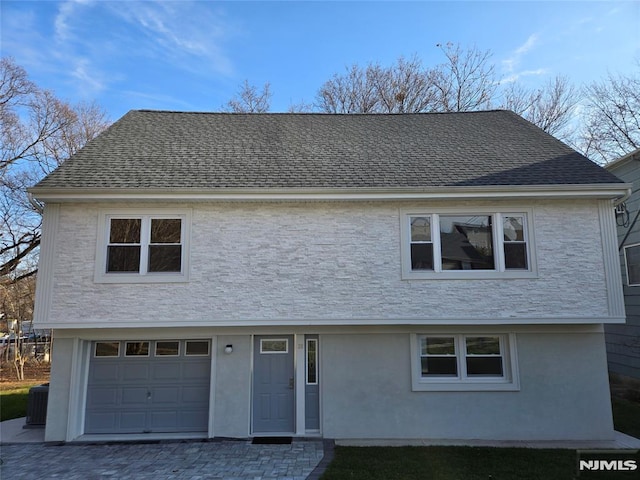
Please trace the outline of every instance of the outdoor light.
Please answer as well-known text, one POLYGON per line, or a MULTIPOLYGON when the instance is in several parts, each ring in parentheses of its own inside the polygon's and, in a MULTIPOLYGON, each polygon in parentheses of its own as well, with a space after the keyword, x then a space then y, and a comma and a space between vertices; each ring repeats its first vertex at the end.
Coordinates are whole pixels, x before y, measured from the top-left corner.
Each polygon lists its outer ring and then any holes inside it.
POLYGON ((231 354, 233 351, 233 346, 230 344, 229 344, 225 346, 224 351, 225 354, 231 354))

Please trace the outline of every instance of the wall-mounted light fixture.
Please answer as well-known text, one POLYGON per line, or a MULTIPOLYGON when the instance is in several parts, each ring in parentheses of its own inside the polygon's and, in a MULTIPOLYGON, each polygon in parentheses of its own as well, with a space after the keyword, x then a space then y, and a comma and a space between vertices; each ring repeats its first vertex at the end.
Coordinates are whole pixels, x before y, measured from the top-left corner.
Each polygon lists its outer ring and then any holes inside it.
POLYGON ((227 354, 231 354, 233 351, 233 346, 231 344, 227 344, 224 349, 224 353, 227 354))

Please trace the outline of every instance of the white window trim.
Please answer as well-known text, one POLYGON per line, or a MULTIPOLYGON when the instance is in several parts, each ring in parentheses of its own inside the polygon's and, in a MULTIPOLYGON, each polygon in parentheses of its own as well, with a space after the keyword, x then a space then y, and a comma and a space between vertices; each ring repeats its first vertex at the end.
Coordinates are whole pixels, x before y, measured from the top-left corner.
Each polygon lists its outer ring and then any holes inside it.
POLYGON ((151 344, 152 342, 148 340, 141 340, 139 341, 125 341, 124 344, 124 356, 130 358, 143 358, 150 357, 151 355, 151 348, 152 350, 151 344), (143 355, 139 355, 135 354, 131 355, 127 353, 127 348, 128 344, 132 344, 133 343, 147 343, 148 347, 147 354, 143 355))
MULTIPOLYGON (((171 358, 180 357, 181 350, 180 346, 182 342, 179 340, 157 340, 152 343, 154 344, 153 345, 154 357, 163 358, 171 358), (157 353, 158 343, 163 343, 161 342, 172 343, 177 343, 178 345, 178 353, 176 354, 159 354, 157 353)), ((185 350, 186 348, 186 343, 185 345, 185 350)))
POLYGON ((318 338, 310 338, 306 339, 305 360, 305 385, 319 385, 318 378, 318 338), (309 359, 309 347, 311 343, 315 343, 315 382, 310 382, 308 377, 309 369, 308 361, 309 359))
POLYGON ((445 208, 401 209, 400 214, 401 221, 400 228, 401 252, 401 272, 403 280, 416 280, 447 279, 452 280, 467 279, 504 279, 537 278, 537 263, 533 224, 533 208, 522 208, 497 209, 483 208, 445 208), (471 215, 483 215, 492 216, 494 259, 496 267, 492 270, 442 270, 441 265, 439 225, 439 215, 447 216, 454 215, 466 216, 471 215), (525 219, 524 225, 529 268, 525 270, 509 270, 505 269, 504 248, 504 243, 502 239, 503 217, 511 215, 515 216, 524 215, 525 219), (434 270, 413 271, 411 267, 411 227, 410 218, 415 216, 429 217, 431 221, 432 239, 434 258, 434 270))
MULTIPOLYGON (((190 255, 191 209, 115 209, 101 211, 99 215, 94 279, 94 283, 167 283, 188 282, 190 268, 189 263, 190 255), (141 268, 140 272, 115 272, 107 273, 107 250, 109 242, 109 227, 111 218, 126 218, 163 219, 178 218, 182 220, 181 225, 182 252, 181 267, 181 272, 145 272, 146 268, 141 268)), ((146 240, 148 236, 148 229, 143 220, 141 238, 146 240)), ((146 265, 145 249, 143 246, 141 254, 141 267, 146 265)))
POLYGON ((636 286, 640 286, 640 283, 631 283, 629 275, 629 265, 627 255, 627 249, 635 247, 639 247, 640 249, 640 243, 636 243, 629 245, 625 245, 623 251, 624 249, 625 269, 625 273, 627 282, 627 286, 633 287, 636 286))
POLYGON ((273 354, 289 354, 289 343, 287 338, 266 338, 264 339, 260 339, 260 354, 272 355, 273 354), (269 341, 281 342, 285 342, 285 351, 264 351, 264 342, 271 342, 269 341))
POLYGON ((520 387, 517 361, 516 338, 515 333, 411 333, 410 338, 411 370, 412 380, 412 390, 417 392, 424 391, 519 391, 520 387), (503 360, 503 377, 465 377, 466 364, 465 360, 464 341, 465 337, 499 337, 500 341, 503 360), (423 336, 444 337, 453 337, 457 345, 456 350, 456 355, 458 363, 458 377, 422 377, 421 359, 419 341, 423 336))

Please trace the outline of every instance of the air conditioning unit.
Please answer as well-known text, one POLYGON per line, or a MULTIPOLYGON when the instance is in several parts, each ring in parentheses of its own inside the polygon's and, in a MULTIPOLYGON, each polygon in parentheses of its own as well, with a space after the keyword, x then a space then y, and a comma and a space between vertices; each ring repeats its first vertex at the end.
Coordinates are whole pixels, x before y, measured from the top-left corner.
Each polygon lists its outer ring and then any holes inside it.
POLYGON ((46 422, 49 387, 48 383, 43 385, 35 386, 29 389, 27 404, 27 412, 25 428, 35 428, 44 426, 46 422))

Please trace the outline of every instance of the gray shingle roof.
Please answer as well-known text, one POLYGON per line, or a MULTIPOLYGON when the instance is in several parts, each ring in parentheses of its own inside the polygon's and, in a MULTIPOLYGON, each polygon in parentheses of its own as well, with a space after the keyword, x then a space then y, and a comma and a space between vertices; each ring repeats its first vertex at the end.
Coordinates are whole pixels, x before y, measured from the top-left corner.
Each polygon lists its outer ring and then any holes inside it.
POLYGON ((76 189, 107 188, 140 189, 302 188, 409 187, 586 184, 619 183, 619 179, 562 143, 513 113, 505 111, 392 115, 263 114, 195 113, 156 111, 130 111, 37 185, 35 189, 76 189))

